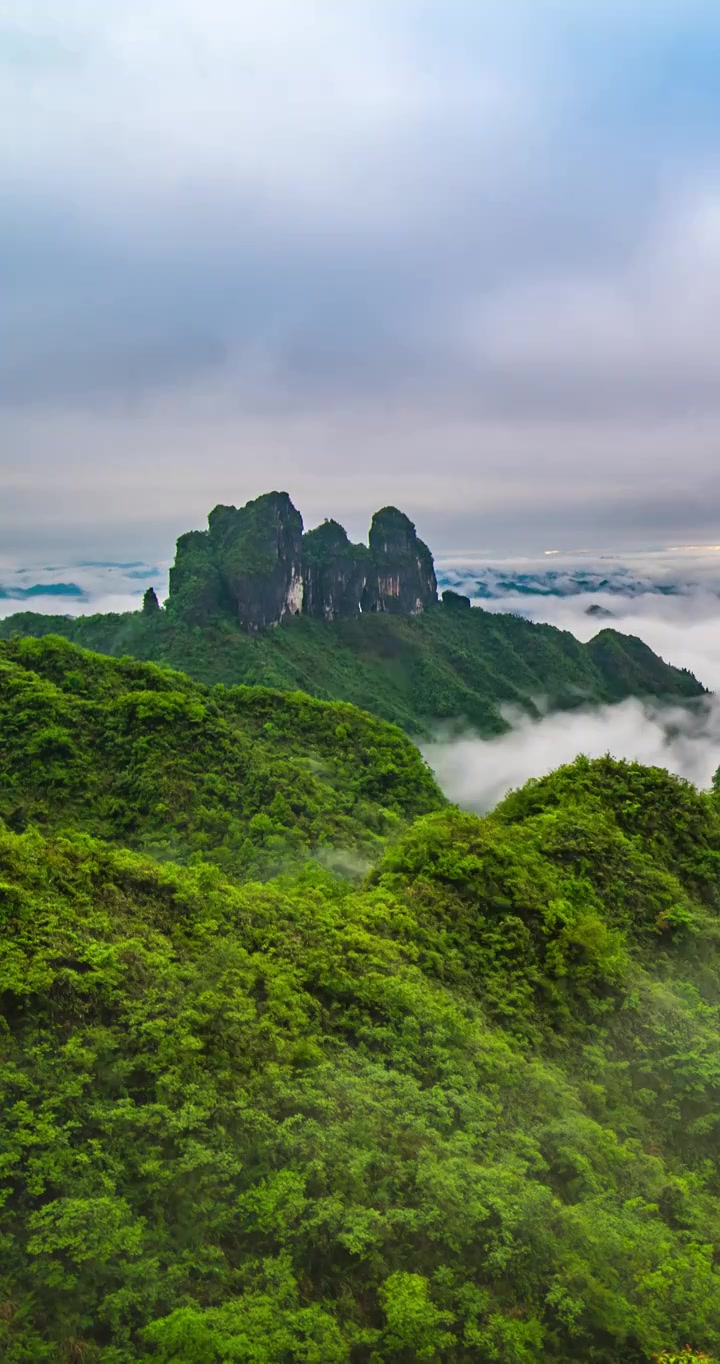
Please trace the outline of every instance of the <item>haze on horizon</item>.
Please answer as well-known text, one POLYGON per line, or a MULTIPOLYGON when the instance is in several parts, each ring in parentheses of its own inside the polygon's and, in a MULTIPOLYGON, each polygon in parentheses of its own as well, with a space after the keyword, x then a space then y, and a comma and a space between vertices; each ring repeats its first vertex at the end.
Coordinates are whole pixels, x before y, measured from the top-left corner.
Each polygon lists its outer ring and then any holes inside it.
POLYGON ((0 550, 77 545, 89 552, 156 553, 219 501, 241 502, 271 487, 286 487, 309 523, 335 514, 359 537, 379 504, 400 503, 434 547, 477 546, 489 551, 716 542, 720 533, 720 174, 720 8, 697 0, 587 5, 579 0, 394 0, 263 0, 130 0, 104 7, 91 0, 6 0, 0 18, 0 274, 0 550))

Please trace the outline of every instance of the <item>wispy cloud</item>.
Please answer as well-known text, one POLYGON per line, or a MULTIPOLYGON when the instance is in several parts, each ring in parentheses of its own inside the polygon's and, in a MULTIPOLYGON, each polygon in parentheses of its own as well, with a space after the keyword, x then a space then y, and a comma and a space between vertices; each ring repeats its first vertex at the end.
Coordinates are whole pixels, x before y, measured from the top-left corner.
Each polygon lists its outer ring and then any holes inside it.
POLYGON ((681 707, 659 708, 631 699, 616 705, 548 715, 537 721, 517 713, 507 713, 513 727, 508 734, 488 741, 473 735, 425 746, 425 755, 446 794, 463 807, 482 811, 490 809, 510 790, 520 786, 531 777, 539 777, 583 754, 594 759, 609 753, 614 757, 666 768, 704 789, 709 787, 720 764, 720 701, 713 697, 694 712, 681 707))

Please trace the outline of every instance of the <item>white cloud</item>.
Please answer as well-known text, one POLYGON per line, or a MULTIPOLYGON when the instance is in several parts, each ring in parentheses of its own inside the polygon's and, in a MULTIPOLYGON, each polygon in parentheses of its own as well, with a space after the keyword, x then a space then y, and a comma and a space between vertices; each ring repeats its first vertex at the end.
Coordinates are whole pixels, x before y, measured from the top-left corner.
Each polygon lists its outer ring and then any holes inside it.
MULTIPOLYGON (((471 595, 478 577, 498 595, 481 601, 484 608, 497 613, 511 612, 567 630, 585 642, 605 627, 638 637, 669 663, 690 669, 711 691, 720 693, 720 546, 709 544, 622 555, 582 552, 490 560, 486 556, 444 555, 438 567, 446 580, 471 595), (503 592, 500 584, 520 574, 538 595, 503 592), (576 591, 578 576, 605 578, 608 590, 576 591), (587 614, 589 606, 599 606, 613 615, 603 620, 587 614), (568 595, 539 595, 551 589, 568 595), (623 593, 622 582, 630 582, 633 589, 623 593)), ((471 734, 448 741, 439 739, 425 748, 426 755, 446 793, 463 806, 488 810, 508 791, 584 754, 590 757, 613 756, 667 768, 706 789, 720 765, 720 696, 714 695, 689 708, 630 699, 616 705, 589 707, 548 714, 537 720, 514 708, 505 712, 511 731, 490 741, 471 734)))
POLYGON ((148 248, 173 204, 220 236, 243 230, 243 215, 270 221, 290 210, 295 233, 312 228, 314 236, 376 228, 387 235, 395 220, 407 227, 411 200, 424 196, 433 172, 427 161, 428 140, 451 136, 463 119, 472 123, 476 155, 495 156, 504 123, 513 127, 525 99, 521 86, 493 68, 492 58, 448 73, 423 57, 419 4, 402 4, 395 15, 377 0, 330 5, 323 0, 155 0, 108 6, 77 0, 60 22, 56 5, 13 3, 4 18, 7 54, 0 105, 5 175, 18 186, 42 177, 44 191, 59 189, 111 233, 139 230, 148 248))
POLYGON ((537 721, 510 711, 507 717, 514 724, 510 734, 488 740, 473 736, 425 745, 424 754, 448 797, 463 807, 481 811, 491 809, 509 790, 519 787, 532 777, 539 777, 583 754, 594 759, 608 753, 617 758, 660 766, 680 775, 702 788, 708 788, 720 763, 720 701, 714 697, 696 715, 680 707, 662 709, 631 699, 616 705, 549 715, 537 721))
POLYGON ((655 652, 675 666, 689 668, 709 689, 720 691, 720 581, 714 583, 682 596, 668 597, 649 594, 633 598, 601 593, 585 594, 570 598, 529 599, 510 596, 483 605, 494 611, 520 611, 531 619, 545 622, 570 631, 584 642, 595 636, 602 625, 622 633, 639 637, 655 652), (585 613, 592 603, 612 612, 612 618, 599 621, 585 613))

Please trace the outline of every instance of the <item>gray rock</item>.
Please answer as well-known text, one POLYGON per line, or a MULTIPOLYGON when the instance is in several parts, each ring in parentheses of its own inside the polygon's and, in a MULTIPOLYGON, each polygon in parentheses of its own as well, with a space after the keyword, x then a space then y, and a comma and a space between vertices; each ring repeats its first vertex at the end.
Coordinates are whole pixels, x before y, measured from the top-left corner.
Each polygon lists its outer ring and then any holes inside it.
POLYGON ((303 520, 286 492, 271 492, 241 507, 217 506, 208 517, 208 531, 193 531, 178 538, 175 562, 171 570, 168 609, 177 618, 197 626, 232 615, 245 630, 252 631, 279 624, 285 617, 302 613, 323 621, 354 617, 365 611, 416 614, 438 601, 432 554, 419 538, 411 520, 396 508, 386 507, 373 517, 368 546, 351 543, 343 527, 331 519, 303 536, 303 520))

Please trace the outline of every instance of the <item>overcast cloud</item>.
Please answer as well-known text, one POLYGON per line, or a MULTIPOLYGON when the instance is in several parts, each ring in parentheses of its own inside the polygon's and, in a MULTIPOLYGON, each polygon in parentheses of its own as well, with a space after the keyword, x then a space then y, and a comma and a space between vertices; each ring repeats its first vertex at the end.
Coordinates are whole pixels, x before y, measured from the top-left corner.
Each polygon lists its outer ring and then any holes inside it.
POLYGON ((177 532, 202 521, 214 501, 241 501, 271 486, 286 486, 310 522, 333 513, 363 534, 372 509, 390 500, 407 507, 435 547, 512 548, 718 538, 720 414, 720 12, 715 4, 676 0, 588 5, 582 0, 393 0, 124 0, 108 6, 92 0, 5 0, 0 13, 0 423, 0 549, 36 544, 140 545, 147 554, 166 553, 177 532))

